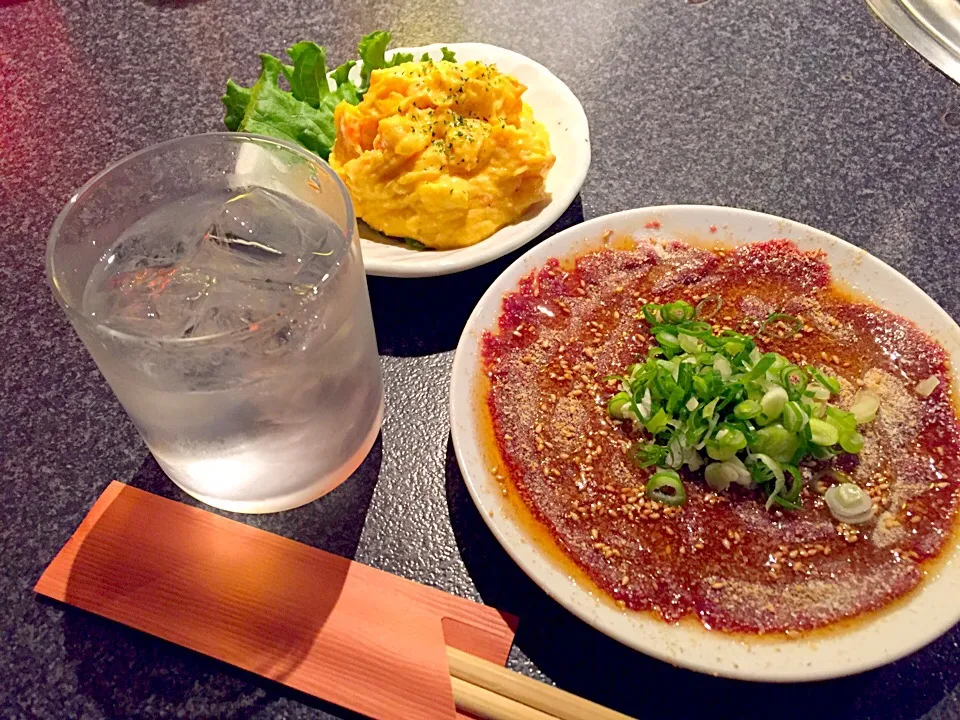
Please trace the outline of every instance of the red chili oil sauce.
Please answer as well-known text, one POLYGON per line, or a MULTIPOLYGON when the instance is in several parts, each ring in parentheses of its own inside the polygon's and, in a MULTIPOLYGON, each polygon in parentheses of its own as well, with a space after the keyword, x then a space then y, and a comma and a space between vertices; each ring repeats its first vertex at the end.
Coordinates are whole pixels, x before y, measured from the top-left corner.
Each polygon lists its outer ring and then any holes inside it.
POLYGON ((517 290, 505 296, 497 332, 484 334, 482 346, 491 434, 505 472, 504 489, 513 491, 538 524, 600 590, 626 609, 657 612, 667 622, 694 615, 708 628, 756 634, 812 630, 883 607, 919 585, 927 562, 939 556, 950 540, 960 499, 960 429, 951 395, 947 354, 911 322, 833 285, 824 255, 802 252, 786 239, 710 251, 680 243, 638 244, 616 239, 607 246, 563 263, 553 259, 521 280, 517 290), (713 493, 697 475, 685 477, 687 503, 670 508, 644 498, 644 484, 651 471, 636 468, 624 452, 637 437, 630 424, 608 419, 605 404, 620 387, 603 379, 646 357, 650 339, 640 309, 646 302, 697 301, 718 294, 724 303, 710 322, 754 336, 761 351, 777 351, 799 365, 814 364, 842 380, 841 406, 865 386, 882 398, 876 421, 864 427, 865 445, 859 456, 842 456, 816 469, 820 478, 804 487, 800 511, 766 510, 760 493, 736 487, 725 493, 713 493), (841 469, 872 496, 877 510, 873 522, 855 527, 834 521, 821 495, 834 481, 824 470, 841 469), (757 335, 761 321, 776 311, 801 318, 803 330, 789 339, 776 338, 773 330, 757 335), (926 399, 915 392, 916 383, 933 375, 940 381, 926 399))

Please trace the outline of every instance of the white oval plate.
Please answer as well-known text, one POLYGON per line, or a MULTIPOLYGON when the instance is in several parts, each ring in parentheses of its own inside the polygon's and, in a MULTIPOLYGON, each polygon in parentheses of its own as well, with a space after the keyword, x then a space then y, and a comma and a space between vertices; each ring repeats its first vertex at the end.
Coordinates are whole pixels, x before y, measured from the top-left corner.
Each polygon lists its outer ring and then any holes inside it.
MULTIPOLYGON (((504 294, 515 289, 521 278, 553 257, 564 257, 594 245, 606 229, 641 237, 671 238, 729 245, 787 237, 804 250, 825 250, 835 277, 866 295, 880 305, 910 319, 933 336, 955 358, 960 358, 960 327, 916 285, 868 253, 832 235, 792 221, 741 209, 703 206, 666 206, 631 210, 590 220, 553 236, 517 259, 488 289, 470 317, 458 345, 453 365, 450 411, 455 452, 467 486, 485 522, 511 557, 545 592, 591 626, 630 647, 670 663, 706 673, 740 679, 787 682, 817 680, 853 674, 894 661, 931 642, 960 620, 960 545, 954 544, 945 563, 907 600, 847 629, 815 633, 812 638, 785 639, 761 638, 755 641, 704 629, 693 621, 672 625, 646 614, 619 610, 578 584, 530 539, 515 520, 494 478, 490 477, 476 411, 480 337, 485 330, 496 328, 504 294), (654 219, 660 223, 658 231, 644 228, 654 219)), ((953 382, 960 386, 959 366, 954 363, 953 382)))
MULTIPOLYGON (((546 179, 546 189, 550 194, 550 199, 532 208, 518 221, 501 229, 488 238, 470 247, 441 251, 416 251, 397 241, 385 239, 366 225, 360 224, 361 246, 366 272, 371 275, 398 277, 422 277, 442 275, 462 271, 496 259, 526 244, 552 225, 571 204, 583 184, 591 159, 588 123, 581 104, 567 86, 543 66, 520 54, 494 46, 480 43, 452 43, 445 46, 456 53, 457 60, 473 60, 496 64, 500 71, 514 76, 528 87, 522 98, 532 109, 536 118, 545 125, 550 137, 550 148, 557 158, 546 179)), ((388 56, 396 52, 412 52, 417 59, 425 52, 440 60, 442 43, 418 48, 400 48, 389 51, 388 56)))

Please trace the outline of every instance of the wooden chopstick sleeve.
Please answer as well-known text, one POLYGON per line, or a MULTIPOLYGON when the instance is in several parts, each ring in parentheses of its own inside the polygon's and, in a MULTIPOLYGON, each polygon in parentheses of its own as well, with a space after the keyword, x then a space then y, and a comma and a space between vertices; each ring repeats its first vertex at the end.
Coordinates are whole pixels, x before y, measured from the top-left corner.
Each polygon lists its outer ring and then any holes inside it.
POLYGON ((507 618, 495 610, 211 513, 113 482, 37 582, 36 591, 372 717, 394 720, 454 718, 455 708, 445 655, 444 622, 451 623, 457 647, 502 663, 514 635, 507 618))

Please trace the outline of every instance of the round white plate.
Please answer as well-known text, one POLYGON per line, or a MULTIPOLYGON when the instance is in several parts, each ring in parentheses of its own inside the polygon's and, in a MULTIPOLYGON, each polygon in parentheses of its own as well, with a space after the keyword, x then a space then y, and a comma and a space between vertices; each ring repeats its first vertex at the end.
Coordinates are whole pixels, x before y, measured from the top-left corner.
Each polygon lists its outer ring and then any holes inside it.
MULTIPOLYGON (((646 614, 617 610, 612 604, 598 599, 590 588, 580 586, 529 538, 515 519, 494 478, 490 477, 476 411, 478 378, 480 371, 479 343, 483 331, 496 328, 504 294, 515 289, 520 278, 552 257, 564 257, 595 244, 606 229, 641 237, 670 238, 730 245, 779 238, 790 238, 803 250, 824 249, 835 277, 870 297, 874 302, 911 320, 935 337, 953 358, 960 358, 960 327, 916 285, 868 253, 829 234, 792 221, 745 210, 703 206, 666 206, 632 210, 594 219, 550 237, 517 260, 489 287, 470 317, 457 348, 452 374, 451 399, 452 436, 456 455, 467 486, 485 522, 511 557, 544 591, 591 626, 633 648, 670 663, 710 674, 742 679, 786 682, 816 680, 853 674, 899 659, 939 637, 960 619, 960 546, 953 544, 946 562, 907 600, 847 629, 815 633, 811 638, 751 640, 704 629, 693 621, 672 625, 646 614), (654 219, 660 223, 658 231, 644 228, 654 219)), ((954 365, 953 382, 960 386, 959 364, 954 365)))
MULTIPOLYGON (((591 158, 588 123, 581 104, 567 86, 543 66, 520 54, 494 46, 480 43, 452 43, 445 46, 456 53, 457 61, 473 60, 496 64, 499 71, 514 76, 528 87, 522 98, 532 109, 536 118, 545 125, 550 137, 550 148, 557 158, 546 179, 546 188, 551 198, 530 209, 519 221, 501 229, 488 238, 470 247, 441 251, 420 251, 411 249, 401 243, 387 239, 360 223, 361 246, 366 272, 371 275, 398 277, 424 277, 454 273, 489 262, 526 244, 547 229, 571 204, 584 182, 591 158)), ((426 51, 435 59, 440 59, 442 43, 418 48, 399 48, 387 52, 388 57, 396 52, 412 52, 417 60, 426 51)))

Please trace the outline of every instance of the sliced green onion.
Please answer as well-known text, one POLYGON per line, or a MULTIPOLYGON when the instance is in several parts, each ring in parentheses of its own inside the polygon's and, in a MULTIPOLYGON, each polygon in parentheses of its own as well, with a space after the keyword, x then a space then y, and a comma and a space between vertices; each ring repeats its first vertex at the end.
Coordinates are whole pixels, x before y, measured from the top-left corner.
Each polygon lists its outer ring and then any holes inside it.
POLYGON ((686 503, 686 493, 678 473, 671 470, 659 470, 652 475, 646 484, 645 495, 650 499, 668 506, 680 506, 686 503))
POLYGON ((799 497, 802 489, 802 476, 797 468, 785 464, 784 469, 791 477, 791 482, 789 490, 785 494, 773 496, 774 503, 784 508, 792 510, 798 510, 801 506, 799 497))
POLYGON ((685 393, 681 385, 676 385, 671 391, 667 400, 666 409, 671 415, 675 414, 682 404, 685 393))
POLYGON ((712 295, 701 299, 696 306, 695 311, 695 317, 703 319, 708 319, 717 314, 722 307, 723 301, 721 295, 712 295))
POLYGON ((722 462, 716 462, 708 464, 704 471, 704 476, 707 483, 711 488, 717 491, 723 491, 727 490, 730 484, 736 482, 739 474, 736 468, 730 464, 722 462))
POLYGON ((790 326, 785 330, 778 328, 779 332, 770 334, 779 339, 789 339, 798 333, 803 328, 803 322, 795 316, 785 313, 772 313, 761 324, 759 330, 759 334, 763 334, 769 325, 782 322, 790 326))
POLYGON ((842 434, 839 439, 840 446, 846 453, 857 454, 862 450, 864 443, 864 436, 860 433, 855 431, 850 433, 842 434))
POLYGON ((684 332, 680 332, 678 336, 678 341, 680 346, 685 352, 692 353, 699 353, 703 345, 695 337, 684 332))
POLYGON ((880 398, 877 394, 867 390, 861 390, 855 396, 849 410, 853 414, 856 419, 858 424, 863 424, 871 422, 875 419, 880 403, 880 398))
POLYGON ((759 427, 763 427, 775 422, 776 418, 771 418, 765 414, 761 412, 761 414, 752 420, 759 427))
MULTIPOLYGON (((809 459, 825 460, 844 452, 855 453, 863 449, 864 439, 857 427, 875 417, 879 398, 865 392, 858 395, 849 412, 830 404, 831 397, 842 389, 839 380, 812 366, 802 369, 776 352, 761 353, 753 338, 728 329, 717 333, 704 319, 716 313, 723 301, 718 296, 705 299, 695 308, 685 301, 643 305, 643 316, 650 324, 649 332, 655 340, 642 361, 629 366, 623 375, 608 377, 620 385, 606 403, 609 416, 631 421, 628 431, 641 435, 628 451, 632 461, 641 468, 657 467, 649 490, 662 502, 682 504, 685 496, 677 470, 687 467, 691 473, 703 468, 708 484, 717 490, 735 482, 746 487, 762 486, 768 507, 799 508, 802 483, 798 464, 809 459)), ((799 319, 777 312, 764 321, 762 330, 775 330, 770 323, 785 323, 796 331, 799 319)))
POLYGON ((751 475, 762 484, 768 484, 772 479, 774 487, 767 500, 765 508, 769 510, 774 502, 774 498, 782 492, 785 486, 785 476, 780 464, 770 457, 761 453, 756 453, 748 456, 748 461, 751 461, 751 475))
POLYGON ((726 381, 732 376, 733 370, 729 360, 722 355, 717 354, 713 360, 713 367, 720 375, 722 380, 726 381))
POLYGON ((662 463, 666 457, 667 451, 666 447, 654 444, 650 444, 634 443, 628 452, 628 456, 635 465, 642 469, 662 463))
POLYGON ((824 496, 831 513, 838 521, 849 524, 861 524, 869 521, 873 517, 875 510, 873 502, 868 493, 851 482, 829 488, 824 496))
POLYGON ((839 440, 839 431, 833 424, 817 418, 810 418, 809 425, 811 436, 811 440, 814 444, 822 446, 831 446, 836 444, 839 440))
POLYGON ((714 412, 719 401, 719 398, 716 398, 711 401, 705 405, 702 411, 702 415, 705 419, 709 420, 712 416, 714 412))
POLYGON ((662 306, 660 312, 661 317, 668 323, 679 323, 686 320, 690 320, 694 317, 695 309, 688 303, 679 299, 678 301, 662 306))
POLYGON ((783 368, 780 373, 780 377, 781 383, 786 390, 791 400, 795 400, 799 398, 807 388, 809 378, 806 372, 796 365, 791 364, 783 368))
POLYGON ((778 418, 788 400, 788 395, 786 390, 779 386, 774 386, 764 394, 760 401, 761 408, 764 415, 771 419, 778 418))
POLYGON ((666 458, 663 464, 670 468, 677 469, 681 468, 684 462, 684 449, 678 437, 674 435, 668 445, 666 458))
POLYGON ((646 388, 638 405, 634 399, 632 406, 638 416, 638 420, 650 418, 652 411, 652 397, 649 388, 646 388))
POLYGON ((842 436, 856 431, 857 425, 856 417, 850 412, 831 406, 826 406, 826 421, 836 427, 840 434, 842 436))
POLYGON ((730 459, 740 450, 747 446, 747 441, 746 437, 742 431, 736 428, 725 426, 718 430, 714 437, 707 440, 706 444, 706 448, 708 456, 715 460, 721 461, 730 459))
POLYGON ((707 379, 701 375, 693 376, 691 383, 694 391, 698 397, 703 398, 707 397, 710 393, 710 386, 707 379))
POLYGON ((678 337, 677 336, 664 330, 655 334, 655 338, 661 347, 670 352, 676 352, 681 349, 678 337))
POLYGON ((665 429, 670 419, 670 417, 664 409, 661 408, 643 423, 649 433, 655 435, 665 429))
POLYGON ((767 371, 773 364, 777 357, 776 353, 767 353, 758 359, 753 367, 744 377, 745 382, 757 379, 764 376, 767 371))
POLYGON ((786 494, 783 496, 785 500, 795 502, 799 499, 803 485, 803 477, 799 469, 791 465, 784 465, 783 468, 791 477, 791 482, 790 487, 786 494))
POLYGON ((800 432, 806 425, 809 419, 807 412, 803 409, 803 405, 799 402, 795 401, 790 401, 784 406, 781 418, 783 425, 788 431, 795 433, 800 432))
POLYGON ((709 486, 714 490, 723 491, 727 489, 732 482, 748 488, 752 487, 754 483, 749 470, 739 458, 735 457, 727 461, 711 463, 705 468, 704 475, 709 486))
POLYGON ((783 370, 790 365, 789 361, 784 357, 782 355, 776 354, 776 358, 774 362, 768 370, 769 375, 773 376, 775 379, 779 379, 783 370))
POLYGON ((823 371, 816 367, 808 364, 805 369, 818 383, 827 389, 833 394, 839 394, 841 390, 840 384, 835 378, 826 375, 823 371))
POLYGON ((678 328, 689 334, 701 339, 705 339, 712 336, 712 326, 708 323, 700 321, 686 321, 679 324, 678 328))
POLYGON ((629 407, 630 399, 630 395, 625 392, 620 392, 613 396, 608 403, 607 408, 609 415, 616 418, 626 419, 622 413, 623 409, 629 407))
POLYGON ((816 400, 825 402, 829 400, 831 396, 831 391, 827 388, 819 384, 811 386, 807 393, 816 400))
POLYGON ((734 408, 734 414, 737 419, 744 420, 751 419, 759 416, 762 411, 761 405, 757 400, 747 399, 737 404, 734 408))
POLYGON ((796 434, 788 431, 779 422, 759 429, 752 435, 749 445, 751 452, 768 455, 779 462, 784 463, 790 462, 799 447, 799 440, 796 434))
POLYGON ((813 458, 817 460, 828 460, 840 454, 832 447, 828 447, 814 444, 809 444, 806 449, 813 458))

